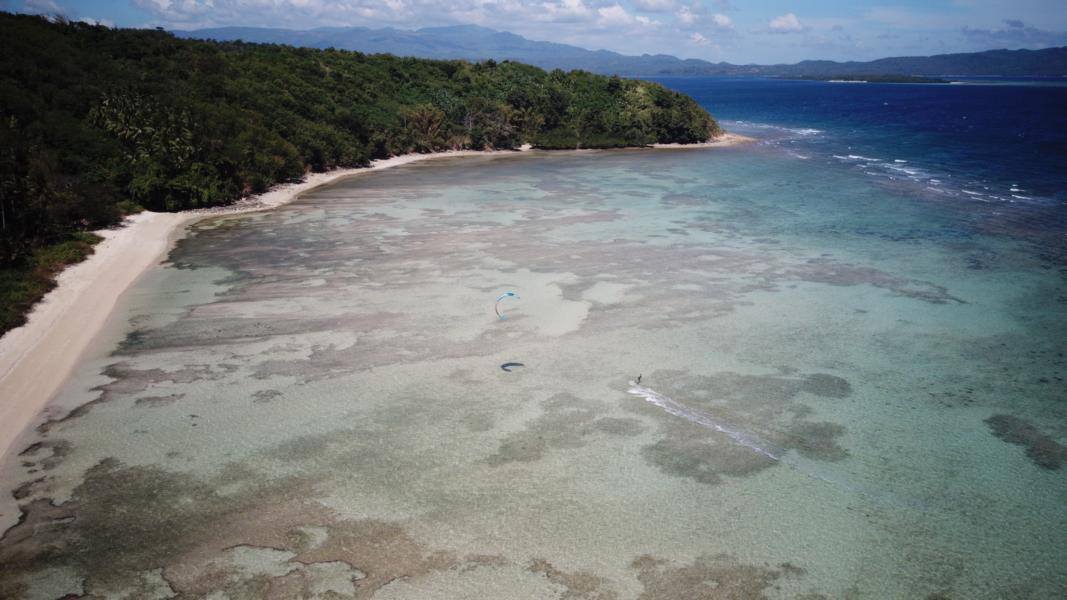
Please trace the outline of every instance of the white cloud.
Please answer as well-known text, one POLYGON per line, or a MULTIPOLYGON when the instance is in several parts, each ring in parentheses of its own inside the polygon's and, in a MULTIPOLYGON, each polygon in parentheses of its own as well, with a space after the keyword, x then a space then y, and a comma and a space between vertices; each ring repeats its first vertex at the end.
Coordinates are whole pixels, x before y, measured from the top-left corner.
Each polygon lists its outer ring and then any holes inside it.
POLYGON ((86 17, 82 17, 77 20, 91 25, 98 25, 105 26, 111 28, 115 28, 115 23, 108 19, 97 19, 86 17))
POLYGON ((711 45, 711 41, 706 37, 700 33, 694 32, 689 37, 690 42, 695 45, 700 46, 707 46, 711 45))
POLYGON ((675 6, 675 0, 634 0, 633 3, 635 7, 639 10, 647 12, 667 12, 675 6))
POLYGON ((795 33, 803 31, 804 27, 794 13, 786 13, 770 20, 769 25, 769 30, 774 33, 795 33))
POLYGON ((611 6, 599 8, 597 11, 599 15, 598 23, 602 26, 611 27, 609 26, 628 25, 634 23, 634 17, 627 12, 620 4, 615 4, 611 6))
MULTIPOLYGON (((543 16, 534 17, 538 20, 544 20, 562 22, 575 22, 588 20, 592 18, 595 13, 581 0, 561 0, 557 2, 544 2, 538 6, 534 5, 534 9, 540 8, 544 11, 543 16)), ((517 12, 524 12, 527 6, 521 3, 503 3, 507 7, 512 8, 517 12)))
POLYGON ((700 19, 700 15, 688 6, 682 6, 676 13, 676 17, 679 23, 686 25, 693 25, 700 19))
POLYGON ((584 0, 453 0, 446 2, 435 0, 130 0, 154 16, 158 24, 180 29, 226 25, 282 27, 300 29, 324 26, 361 26, 372 27, 391 26, 407 28, 466 23, 478 23, 504 30, 527 30, 532 23, 576 23, 591 22, 599 19, 598 11, 584 0))
POLYGON ((675 13, 676 20, 681 26, 688 27, 705 26, 720 30, 729 30, 733 29, 733 22, 727 15, 719 13, 715 14, 708 14, 708 12, 700 3, 695 3, 691 6, 682 5, 675 13))
POLYGON ((636 25, 641 26, 653 26, 661 23, 644 16, 635 16, 631 14, 619 4, 614 5, 598 8, 597 12, 599 16, 597 23, 599 26, 607 28, 632 26, 636 25))
POLYGON ((54 0, 26 0, 24 3, 24 11, 26 12, 38 14, 50 14, 59 15, 64 13, 61 7, 58 6, 54 0))

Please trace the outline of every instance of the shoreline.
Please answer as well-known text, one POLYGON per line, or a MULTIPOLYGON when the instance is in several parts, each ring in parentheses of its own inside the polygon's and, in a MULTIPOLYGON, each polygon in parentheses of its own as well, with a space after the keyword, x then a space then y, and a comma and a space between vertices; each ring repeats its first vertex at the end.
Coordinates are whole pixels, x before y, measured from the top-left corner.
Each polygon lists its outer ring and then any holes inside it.
MULTIPOLYGON (((120 226, 95 232, 104 238, 87 259, 63 270, 56 278, 57 286, 33 307, 25 324, 9 331, 0 338, 0 458, 5 457, 19 437, 40 419, 44 410, 66 382, 95 337, 99 334, 120 298, 145 271, 157 264, 184 235, 190 224, 205 218, 269 210, 290 203, 308 191, 347 178, 427 160, 472 156, 505 156, 530 151, 529 144, 517 150, 462 150, 423 154, 408 154, 373 161, 369 167, 336 169, 328 172, 307 174, 303 182, 280 184, 261 194, 244 198, 229 205, 174 213, 144 212, 127 217, 120 226)), ((726 133, 708 142, 696 144, 653 144, 652 149, 724 147, 756 141, 748 137, 726 133)))
POLYGON ((649 147, 656 149, 701 149, 717 147, 726 147, 753 143, 759 140, 755 139, 757 138, 726 132, 721 135, 704 142, 690 144, 668 143, 659 143, 653 144, 649 147))

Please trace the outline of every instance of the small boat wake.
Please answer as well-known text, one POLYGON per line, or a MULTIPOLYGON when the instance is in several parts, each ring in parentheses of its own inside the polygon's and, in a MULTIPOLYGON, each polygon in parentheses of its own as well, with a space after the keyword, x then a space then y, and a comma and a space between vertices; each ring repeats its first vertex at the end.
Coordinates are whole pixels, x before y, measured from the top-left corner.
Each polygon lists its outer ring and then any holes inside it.
POLYGON ((793 470, 817 481, 824 482, 847 492, 857 494, 881 503, 912 508, 927 509, 921 501, 914 499, 900 498, 891 493, 880 490, 876 492, 866 490, 838 478, 818 473, 812 468, 797 457, 788 456, 784 450, 778 449, 758 437, 715 419, 705 413, 688 407, 652 389, 630 381, 629 394, 640 397, 670 414, 706 428, 723 434, 730 438, 733 442, 769 459, 787 466, 793 470))

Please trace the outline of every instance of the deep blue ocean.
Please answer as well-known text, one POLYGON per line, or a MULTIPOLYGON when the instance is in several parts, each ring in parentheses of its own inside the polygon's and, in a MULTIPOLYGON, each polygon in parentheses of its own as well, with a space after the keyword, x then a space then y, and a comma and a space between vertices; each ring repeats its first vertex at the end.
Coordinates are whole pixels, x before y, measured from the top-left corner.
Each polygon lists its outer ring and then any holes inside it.
MULTIPOLYGON (((953 84, 866 84, 748 78, 700 77, 658 78, 659 83, 692 96, 713 114, 726 129, 759 138, 761 143, 817 163, 837 163, 862 172, 919 200, 944 203, 963 211, 999 215, 1012 222, 1011 230, 1027 229, 1045 245, 1062 246, 1067 232, 1067 83, 1062 80, 967 80, 953 84)), ((1065 255, 1061 246, 1052 253, 1065 255)))

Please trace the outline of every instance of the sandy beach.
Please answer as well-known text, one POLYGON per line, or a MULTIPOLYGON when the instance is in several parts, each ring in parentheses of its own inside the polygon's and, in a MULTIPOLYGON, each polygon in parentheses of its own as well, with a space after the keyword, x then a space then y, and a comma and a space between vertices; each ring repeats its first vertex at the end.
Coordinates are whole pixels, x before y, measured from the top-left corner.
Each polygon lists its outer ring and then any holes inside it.
POLYGON ((289 203, 305 192, 341 179, 426 160, 464 156, 509 155, 516 151, 456 151, 428 154, 409 154, 375 161, 368 168, 351 168, 308 174, 303 182, 279 185, 267 192, 242 199, 231 205, 176 213, 144 212, 128 217, 123 226, 95 232, 104 238, 88 259, 64 270, 57 278, 57 287, 35 306, 26 324, 6 333, 0 341, 0 456, 5 455, 22 432, 31 425, 67 378, 95 335, 100 331, 123 292, 147 269, 158 262, 184 233, 187 225, 206 217, 266 210, 289 203))
POLYGON ((756 142, 755 138, 727 132, 706 142, 692 144, 662 143, 653 144, 651 147, 661 149, 700 149, 716 147, 723 147, 756 142))
MULTIPOLYGON (((0 339, 0 417, 0 457, 7 453, 19 435, 36 419, 64 382, 95 335, 100 331, 119 298, 141 273, 160 260, 193 222, 206 217, 266 210, 289 203, 307 191, 346 178, 426 160, 467 156, 512 155, 517 151, 475 151, 466 150, 426 154, 410 154, 374 161, 370 167, 341 169, 320 173, 310 173, 301 183, 281 184, 262 194, 242 199, 231 205, 174 213, 144 212, 127 218, 124 226, 96 232, 104 238, 88 259, 63 271, 57 279, 57 287, 34 308, 25 325, 8 332, 0 339)), ((746 136, 727 133, 704 144, 655 144, 654 148, 704 148, 728 146, 754 141, 746 136)), ((530 151, 528 144, 518 151, 530 151)))

